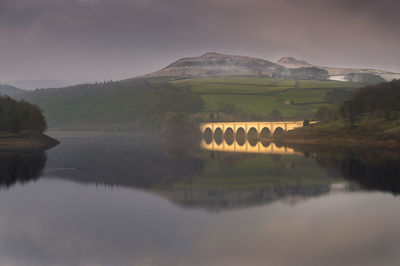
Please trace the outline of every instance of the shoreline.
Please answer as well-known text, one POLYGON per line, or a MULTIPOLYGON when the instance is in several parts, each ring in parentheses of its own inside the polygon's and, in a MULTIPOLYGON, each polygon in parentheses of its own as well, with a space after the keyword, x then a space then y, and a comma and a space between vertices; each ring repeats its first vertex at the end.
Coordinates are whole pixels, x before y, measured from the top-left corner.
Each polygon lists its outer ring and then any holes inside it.
POLYGON ((321 148, 338 149, 342 150, 349 149, 363 150, 367 149, 392 151, 396 151, 400 150, 400 142, 395 139, 377 139, 369 137, 362 137, 358 138, 350 137, 326 136, 322 137, 301 137, 292 136, 288 137, 281 137, 278 141, 284 145, 289 147, 298 146, 317 148, 321 148))
POLYGON ((5 151, 22 152, 26 151, 45 150, 49 149, 59 144, 59 141, 49 136, 42 133, 32 132, 22 132, 20 133, 8 133, 0 134, 0 150, 1 152, 5 151))

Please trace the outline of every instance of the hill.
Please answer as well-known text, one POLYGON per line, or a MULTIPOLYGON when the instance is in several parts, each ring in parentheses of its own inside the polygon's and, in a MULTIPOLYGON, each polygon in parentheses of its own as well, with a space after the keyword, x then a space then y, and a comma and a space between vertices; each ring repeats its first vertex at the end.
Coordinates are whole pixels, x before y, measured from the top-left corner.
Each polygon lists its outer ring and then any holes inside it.
MULTIPOLYGON (((132 79, 127 81, 85 84, 56 89, 41 89, 24 93, 17 97, 39 105, 43 110, 50 128, 66 130, 150 130, 158 129, 167 113, 171 112, 180 113, 185 113, 198 119, 209 119, 210 114, 219 115, 221 119, 225 119, 220 109, 222 105, 230 104, 237 110, 250 115, 241 116, 241 119, 263 119, 275 109, 279 110, 285 119, 299 119, 310 118, 319 107, 328 104, 327 94, 334 90, 339 92, 344 91, 350 93, 358 88, 355 84, 336 81, 295 80, 268 78, 240 77, 222 78, 175 79, 163 78, 132 79)), ((229 119, 240 119, 240 117, 234 117, 229 119)))
POLYGON ((316 67, 327 71, 329 75, 328 79, 333 80, 353 82, 365 84, 376 84, 382 82, 389 81, 400 78, 400 73, 391 72, 391 71, 373 69, 353 68, 347 68, 331 67, 314 65, 307 62, 303 60, 299 60, 293 57, 284 57, 276 62, 277 64, 290 69, 298 69, 306 67, 316 67))
MULTIPOLYGON (((338 104, 349 98, 362 84, 351 79, 347 82, 326 79, 329 75, 328 71, 304 61, 300 61, 293 58, 285 58, 275 63, 265 60, 241 56, 208 53, 199 57, 183 58, 156 72, 143 76, 120 81, 90 84, 83 84, 56 89, 40 89, 23 93, 15 97, 38 104, 44 111, 50 128, 89 130, 159 130, 168 112, 183 113, 193 121, 215 119, 270 119, 272 113, 281 115, 281 119, 298 119, 311 118, 319 107, 333 103, 338 104), (279 64, 291 64, 284 67, 279 64)), ((376 76, 369 76, 360 81, 371 80, 376 76)))
POLYGON ((3 84, 5 85, 0 84, 0 93, 1 95, 16 96, 21 94, 25 92, 25 90, 12 86, 3 84))
POLYGON ((28 101, 39 105, 44 111, 47 120, 51 128, 79 130, 153 130, 159 128, 165 115, 170 112, 184 112, 189 114, 200 111, 203 107, 203 103, 201 99, 186 89, 176 88, 169 84, 168 79, 136 79, 128 82, 110 82, 90 84, 84 84, 68 87, 56 89, 41 89, 27 92, 19 97, 28 101))
POLYGON ((207 53, 201 56, 185 58, 179 60, 169 65, 163 69, 143 76, 140 78, 161 77, 192 78, 207 77, 274 77, 291 78, 314 79, 325 79, 329 76, 327 71, 314 66, 292 69, 286 67, 266 60, 244 56, 220 54, 221 53, 207 53))
POLYGON ((67 81, 55 80, 16 80, 12 81, 7 81, 3 83, 5 83, 12 86, 20 88, 24 90, 32 90, 40 88, 59 88, 64 87, 71 86, 74 84, 72 83, 67 81))
POLYGON ((277 61, 277 64, 281 65, 287 68, 293 68, 310 67, 315 67, 315 65, 312 65, 307 62, 303 60, 297 60, 296 58, 292 57, 284 57, 277 61))

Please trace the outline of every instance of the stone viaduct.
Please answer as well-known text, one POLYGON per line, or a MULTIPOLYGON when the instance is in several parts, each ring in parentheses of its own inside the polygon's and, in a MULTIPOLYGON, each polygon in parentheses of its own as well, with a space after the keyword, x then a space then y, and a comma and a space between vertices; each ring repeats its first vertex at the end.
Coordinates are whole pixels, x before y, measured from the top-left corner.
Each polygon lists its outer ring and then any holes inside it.
MULTIPOLYGON (((224 136, 228 133, 235 136, 239 134, 246 136, 250 134, 258 137, 265 138, 273 136, 278 134, 284 131, 288 131, 303 126, 303 121, 282 121, 278 122, 224 122, 200 123, 200 129, 203 134, 207 133, 213 135, 217 134, 221 134, 224 136)), ((315 123, 314 121, 310 123, 315 123)))

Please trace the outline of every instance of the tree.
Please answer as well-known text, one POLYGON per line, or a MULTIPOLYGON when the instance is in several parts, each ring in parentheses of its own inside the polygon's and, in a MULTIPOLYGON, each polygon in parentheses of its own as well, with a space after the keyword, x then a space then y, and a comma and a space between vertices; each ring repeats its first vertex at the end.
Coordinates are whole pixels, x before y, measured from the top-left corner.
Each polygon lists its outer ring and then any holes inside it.
POLYGON ((395 117, 395 112, 400 110, 400 101, 399 97, 395 97, 397 98, 385 100, 385 104, 384 107, 382 111, 383 117, 388 121, 393 120, 395 117))
POLYGON ((217 111, 223 113, 230 115, 235 115, 241 112, 241 109, 237 108, 235 104, 233 103, 223 102, 219 102, 217 111))
POLYGON ((350 122, 353 126, 357 118, 357 112, 356 114, 355 104, 353 100, 349 100, 349 101, 344 102, 341 107, 341 112, 343 117, 348 119, 350 122))
POLYGON ((211 122, 215 120, 215 116, 214 113, 210 113, 209 115, 209 119, 211 122))
POLYGON ((338 109, 338 107, 334 106, 329 107, 327 106, 320 106, 316 111, 314 115, 314 118, 320 121, 331 121, 340 118, 340 113, 338 109))
POLYGON ((326 95, 325 100, 330 103, 341 104, 346 101, 351 99, 353 95, 353 93, 354 92, 343 89, 334 89, 332 90, 327 92, 326 95))
POLYGON ((165 127, 178 127, 185 126, 189 123, 188 116, 184 113, 178 113, 170 112, 166 114, 163 121, 165 127))
POLYGON ((274 121, 282 120, 282 115, 280 111, 281 110, 275 109, 273 109, 267 116, 268 119, 274 121))
POLYGON ((37 106, 22 100, 18 101, 5 96, 0 98, 0 131, 11 132, 17 132, 25 130, 30 131, 34 131, 43 132, 47 127, 47 125, 43 114, 39 107, 37 106))

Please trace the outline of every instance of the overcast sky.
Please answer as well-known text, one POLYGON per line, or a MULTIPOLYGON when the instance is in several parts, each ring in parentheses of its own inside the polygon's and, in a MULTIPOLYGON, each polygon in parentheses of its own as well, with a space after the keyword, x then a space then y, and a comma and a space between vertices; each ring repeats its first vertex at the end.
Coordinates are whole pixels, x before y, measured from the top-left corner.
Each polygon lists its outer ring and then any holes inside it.
POLYGON ((396 0, 0 0, 0 81, 28 79, 55 79, 75 81, 114 80, 136 76, 157 70, 182 57, 197 56, 209 51, 252 56, 274 61, 283 56, 293 56, 316 64, 338 66, 352 66, 370 68, 381 68, 400 72, 400 1, 396 0))

